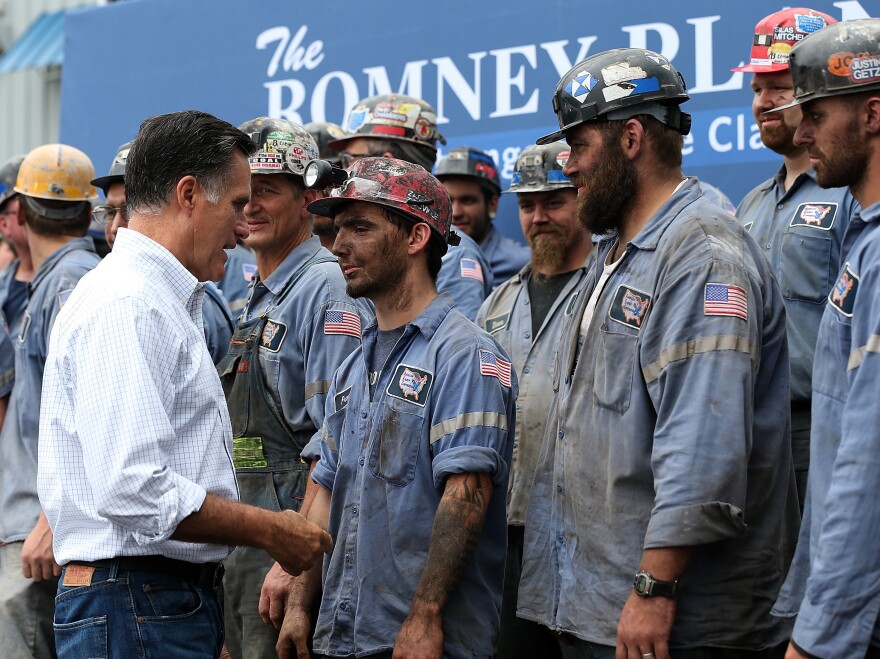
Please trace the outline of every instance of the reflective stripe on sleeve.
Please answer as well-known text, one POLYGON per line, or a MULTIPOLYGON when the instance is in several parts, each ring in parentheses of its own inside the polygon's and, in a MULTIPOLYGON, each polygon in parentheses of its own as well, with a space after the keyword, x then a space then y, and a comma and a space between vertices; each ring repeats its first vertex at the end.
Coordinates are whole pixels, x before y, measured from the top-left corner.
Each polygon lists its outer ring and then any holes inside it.
POLYGON ((500 413, 479 411, 477 412, 468 412, 446 420, 432 426, 430 432, 430 441, 432 444, 447 435, 452 433, 457 430, 478 426, 493 427, 503 430, 507 430, 508 426, 506 416, 500 413))
POLYGON ((851 371, 861 366, 865 358, 867 353, 871 352, 876 353, 880 352, 880 335, 874 334, 869 339, 866 345, 862 346, 851 351, 848 361, 847 367, 847 371, 851 371))
POLYGON ((646 384, 650 384, 659 378, 663 370, 671 363, 688 359, 697 354, 719 351, 734 351, 749 354, 752 361, 757 364, 759 360, 758 352, 750 347, 748 338, 737 335, 714 335, 693 340, 671 346, 662 351, 658 360, 642 369, 646 384))
POLYGON ((319 380, 307 385, 304 390, 304 398, 307 400, 316 395, 328 393, 332 381, 328 380, 319 380))

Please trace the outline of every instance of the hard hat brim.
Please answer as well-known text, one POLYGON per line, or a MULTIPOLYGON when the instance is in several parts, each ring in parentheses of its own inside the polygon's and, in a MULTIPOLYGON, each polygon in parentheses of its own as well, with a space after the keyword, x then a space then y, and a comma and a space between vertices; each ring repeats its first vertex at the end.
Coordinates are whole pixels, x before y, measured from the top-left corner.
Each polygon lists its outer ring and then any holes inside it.
POLYGON ((90 181, 91 185, 101 189, 105 194, 110 186, 115 183, 124 183, 124 176, 119 175, 105 176, 96 178, 90 181))
POLYGON ((801 105, 801 101, 797 99, 785 105, 774 108, 766 111, 761 114, 768 114, 777 113, 797 106, 801 105))
POLYGON ((729 69, 733 72, 756 73, 772 73, 790 70, 790 66, 786 63, 784 64, 779 63, 775 64, 763 65, 753 64, 749 64, 729 69))
POLYGON ((565 138, 565 134, 567 129, 561 129, 551 133, 543 136, 537 139, 536 142, 537 145, 545 145, 553 143, 565 138))

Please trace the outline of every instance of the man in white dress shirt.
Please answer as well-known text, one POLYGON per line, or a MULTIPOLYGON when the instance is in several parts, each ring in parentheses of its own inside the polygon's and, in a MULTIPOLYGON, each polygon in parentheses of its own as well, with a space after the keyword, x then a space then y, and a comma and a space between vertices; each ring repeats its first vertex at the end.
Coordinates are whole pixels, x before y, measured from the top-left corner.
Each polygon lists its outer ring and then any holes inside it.
POLYGON ((63 568, 56 606, 55 629, 58 655, 115 657, 132 656, 191 657, 218 656, 223 643, 221 562, 237 544, 261 547, 293 574, 312 566, 331 546, 330 536, 292 511, 274 512, 240 504, 231 456, 231 424, 220 383, 202 336, 203 282, 222 278, 227 249, 247 235, 243 209, 250 197, 248 156, 254 149, 249 137, 231 125, 203 112, 187 111, 146 119, 129 153, 125 180, 130 223, 118 232, 113 251, 71 295, 54 325, 44 379, 39 450, 39 494, 54 534, 55 558, 63 568))

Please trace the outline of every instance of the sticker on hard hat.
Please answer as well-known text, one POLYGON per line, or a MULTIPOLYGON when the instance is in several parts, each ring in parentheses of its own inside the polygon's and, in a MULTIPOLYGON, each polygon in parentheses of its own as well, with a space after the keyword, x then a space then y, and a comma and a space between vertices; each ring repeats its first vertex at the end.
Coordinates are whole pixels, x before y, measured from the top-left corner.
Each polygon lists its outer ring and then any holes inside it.
POLYGON ((266 140, 266 148, 272 151, 278 151, 282 152, 288 150, 293 143, 294 136, 288 132, 284 131, 274 131, 269 133, 266 140))
POLYGON ((374 120, 379 120, 388 121, 405 124, 408 119, 407 115, 394 110, 389 104, 380 104, 374 108, 372 116, 374 120))
POLYGON ((628 82, 622 82, 618 84, 606 87, 602 90, 606 103, 633 95, 638 95, 652 91, 659 91, 659 80, 655 77, 628 82))
POLYGON ((640 67, 636 66, 632 66, 627 62, 622 62, 602 69, 601 72, 603 80, 606 85, 613 85, 617 83, 633 80, 647 78, 647 73, 640 67))
POLYGON ((250 158, 251 169, 257 168, 260 169, 281 169, 283 165, 283 157, 280 153, 268 152, 260 152, 250 158))
POLYGON ((596 83, 595 77, 587 70, 582 70, 565 86, 565 91, 579 102, 583 102, 596 83))
POLYGON ((431 122, 424 118, 420 118, 415 122, 414 129, 415 135, 422 139, 428 140, 434 135, 434 129, 431 122))
POLYGON ((818 31, 826 26, 826 22, 824 17, 815 15, 805 15, 795 14, 795 28, 799 31, 808 34, 818 31))
POLYGON ((769 58, 771 63, 776 64, 784 64, 789 62, 792 45, 788 43, 781 42, 777 42, 768 49, 769 58))
POLYGON ((556 162, 559 166, 564 168, 570 156, 570 150, 566 150, 564 151, 560 151, 556 156, 556 162))
POLYGON ((853 82, 860 83, 875 81, 880 79, 880 55, 860 55, 852 60, 850 67, 852 72, 850 77, 853 82))
POLYGON ((831 74, 842 77, 849 77, 851 74, 851 63, 855 55, 851 52, 839 52, 831 55, 828 60, 828 70, 831 74))
POLYGON ((365 106, 360 106, 350 113, 348 125, 348 132, 355 132, 364 124, 368 110, 365 106))

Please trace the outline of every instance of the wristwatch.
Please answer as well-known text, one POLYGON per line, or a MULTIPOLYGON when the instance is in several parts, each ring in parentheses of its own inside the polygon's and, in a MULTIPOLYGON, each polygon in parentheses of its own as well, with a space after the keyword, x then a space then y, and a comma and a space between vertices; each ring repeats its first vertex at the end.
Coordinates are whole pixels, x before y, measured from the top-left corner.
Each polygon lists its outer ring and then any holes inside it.
POLYGON ((678 589, 678 581, 663 581, 653 578, 651 574, 645 571, 640 571, 635 576, 633 583, 633 588, 636 594, 642 597, 652 597, 659 596, 674 599, 678 589))

